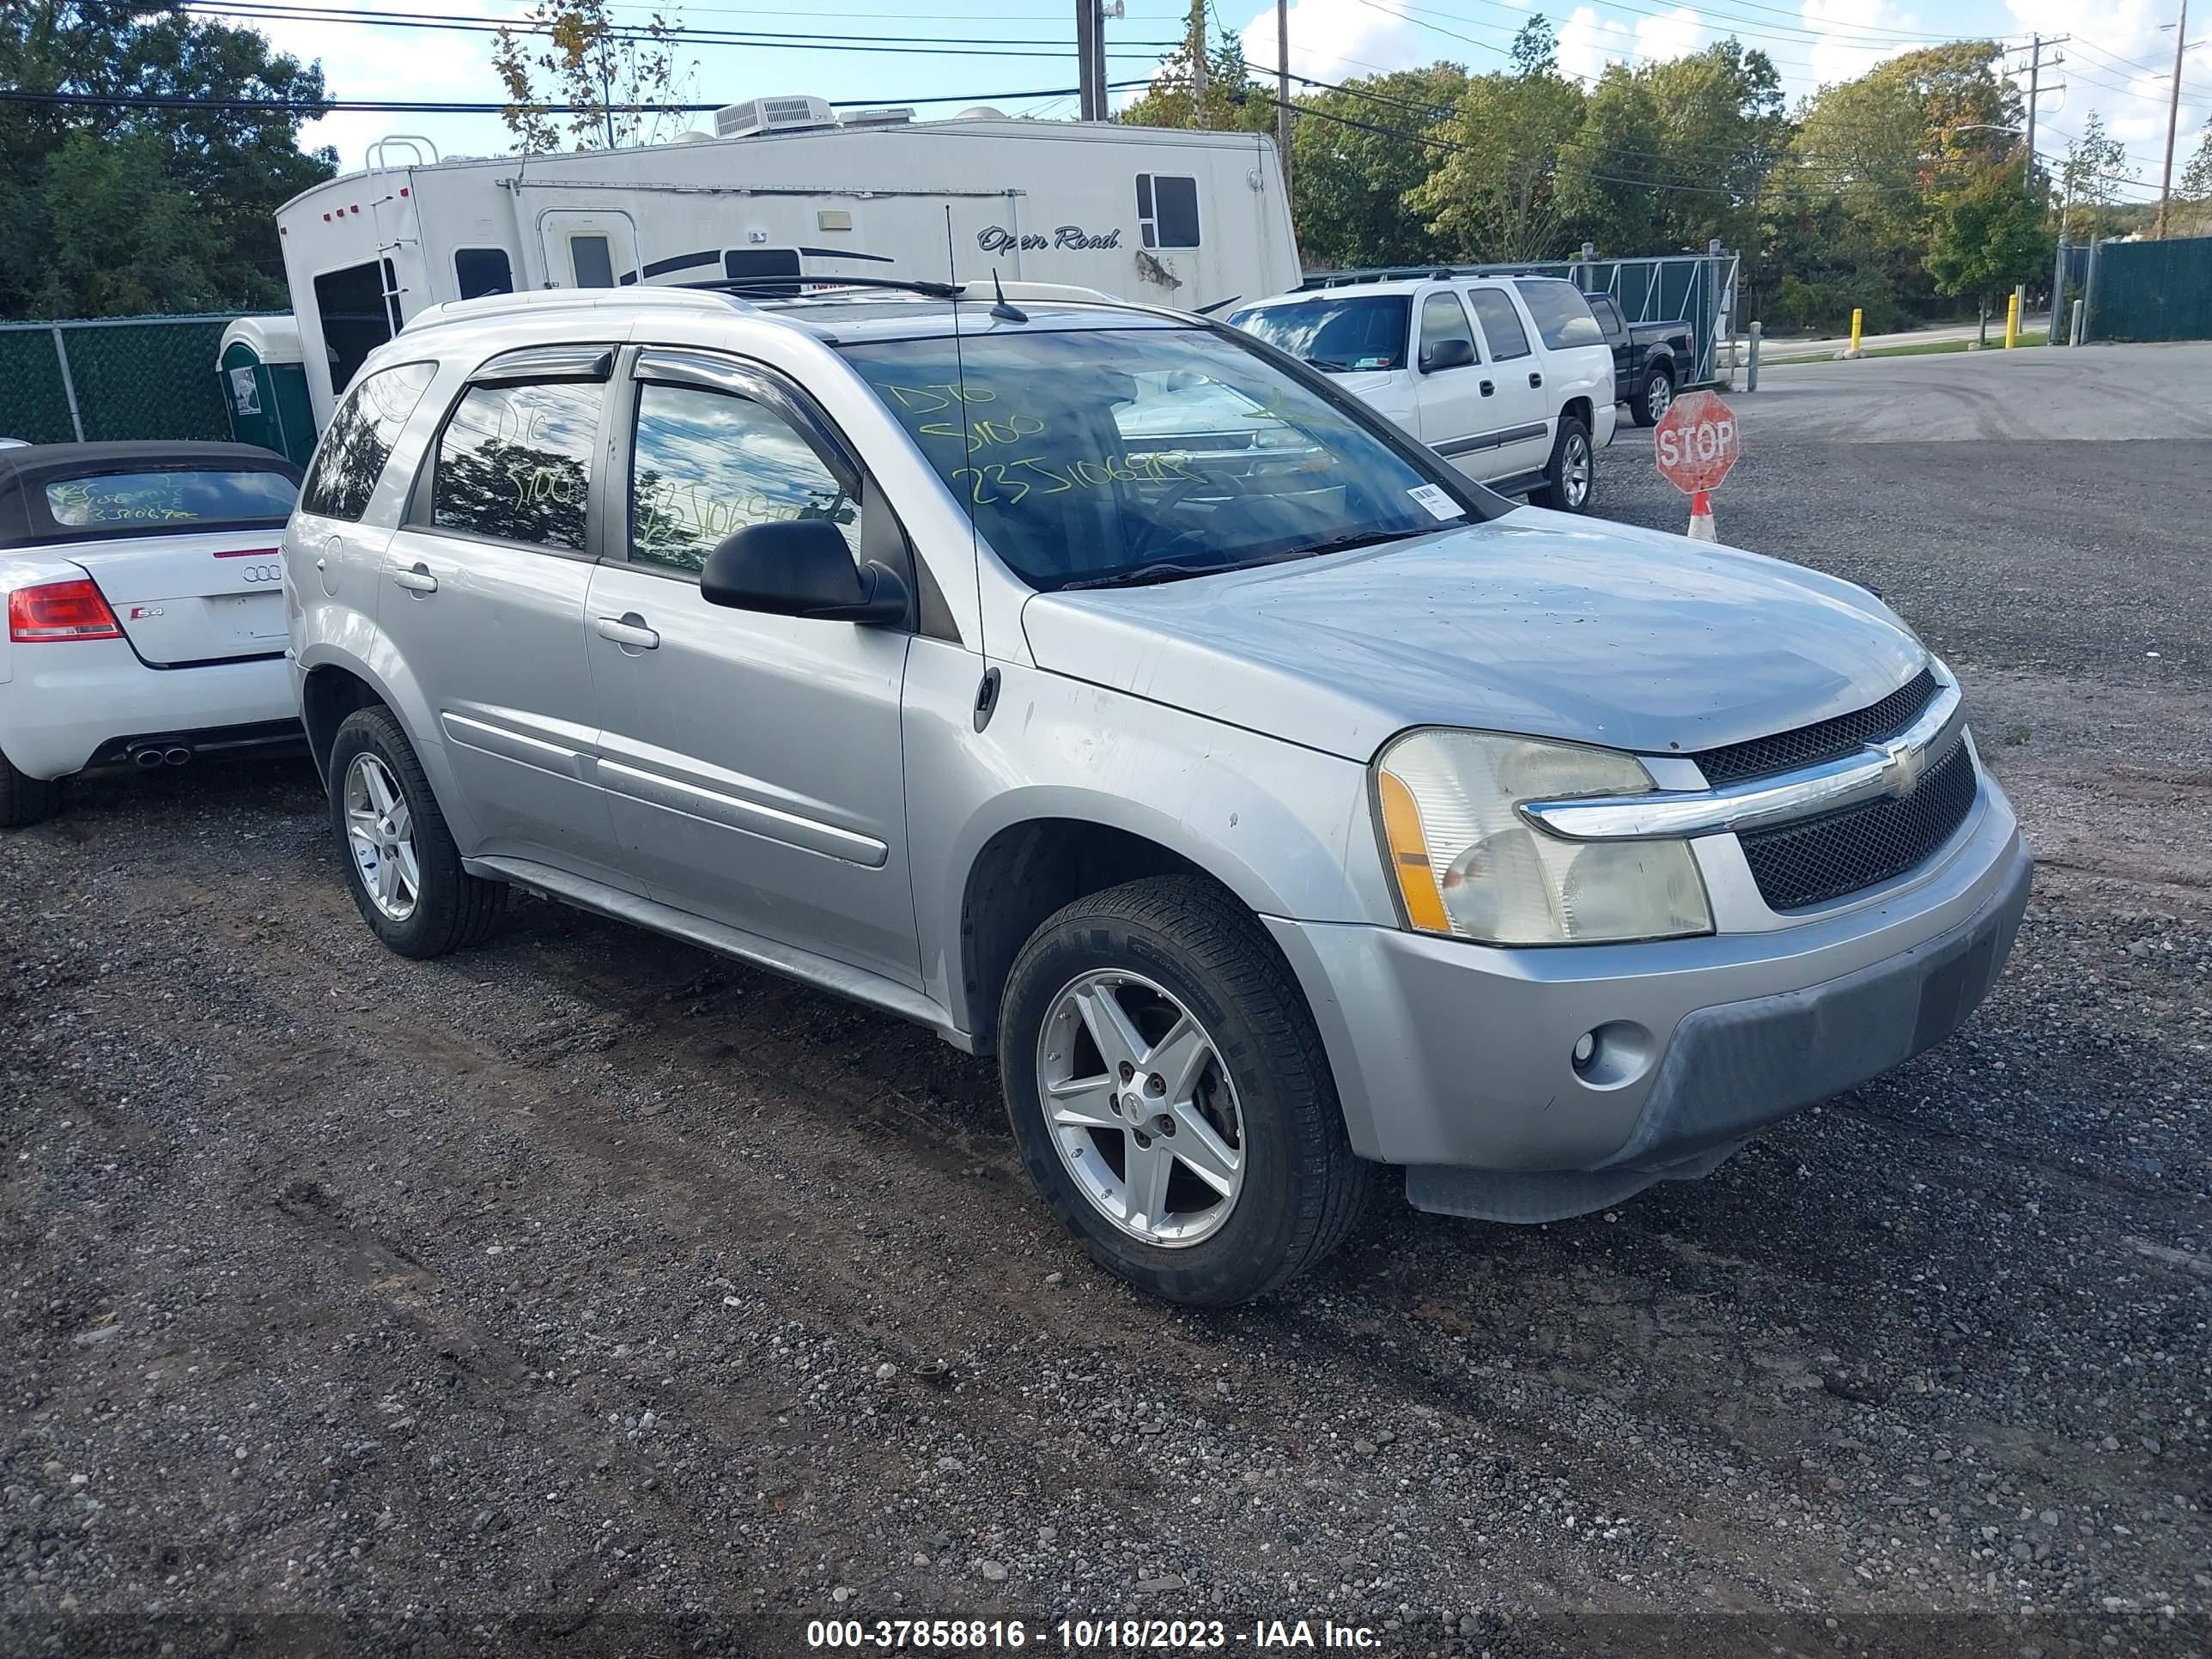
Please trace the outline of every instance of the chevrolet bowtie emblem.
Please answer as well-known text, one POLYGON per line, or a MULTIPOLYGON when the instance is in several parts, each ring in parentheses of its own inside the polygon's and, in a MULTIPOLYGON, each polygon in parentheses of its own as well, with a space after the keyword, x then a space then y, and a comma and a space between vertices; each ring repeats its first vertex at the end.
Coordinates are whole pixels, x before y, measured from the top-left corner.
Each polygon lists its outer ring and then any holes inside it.
POLYGON ((1893 796, 1902 797, 1911 793, 1919 781, 1926 766, 1926 749, 1904 741, 1893 741, 1880 746, 1883 759, 1883 774, 1887 792, 1893 796))

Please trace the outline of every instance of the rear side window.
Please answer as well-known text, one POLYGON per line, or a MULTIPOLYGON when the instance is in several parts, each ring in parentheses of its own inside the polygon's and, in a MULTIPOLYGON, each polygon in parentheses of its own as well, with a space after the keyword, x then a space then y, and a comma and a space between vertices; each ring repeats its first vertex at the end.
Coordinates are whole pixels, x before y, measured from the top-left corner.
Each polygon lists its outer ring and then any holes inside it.
POLYGON ((324 435, 301 494, 302 511, 347 521, 360 520, 403 428, 434 375, 433 363, 410 363, 380 371, 361 382, 338 410, 324 435))
POLYGON ((1195 177, 1141 173, 1136 176, 1136 197, 1141 241, 1146 248, 1196 248, 1201 244, 1195 177))
POLYGON ((1468 296, 1490 348, 1489 356, 1494 361, 1505 361, 1529 355, 1531 349, 1527 335, 1509 297, 1497 289, 1475 289, 1468 296))
POLYGON ((439 527, 566 551, 583 550, 591 466, 605 391, 602 382, 562 382, 471 386, 452 414, 440 438, 433 485, 432 522, 439 527))
POLYGON ((513 292, 513 278, 508 254, 503 247, 475 247, 457 249, 453 256, 458 296, 464 300, 486 295, 513 292))
POLYGON ((1520 292, 1546 345, 1553 350, 1604 343, 1603 332, 1583 295, 1570 283, 1554 280, 1521 281, 1520 292))
POLYGON ((74 528, 103 526, 158 529, 197 526, 282 522, 291 512, 298 492, 291 478, 274 471, 164 470, 113 473, 49 481, 44 485, 47 510, 58 527, 74 528))

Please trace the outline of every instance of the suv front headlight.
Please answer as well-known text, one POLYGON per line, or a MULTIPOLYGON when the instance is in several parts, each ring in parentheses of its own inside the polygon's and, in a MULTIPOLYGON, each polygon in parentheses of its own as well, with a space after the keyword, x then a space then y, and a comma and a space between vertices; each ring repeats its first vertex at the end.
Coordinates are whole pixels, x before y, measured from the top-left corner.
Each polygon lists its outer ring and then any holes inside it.
POLYGON ((1709 902, 1691 848, 1684 839, 1574 842, 1543 832, 1516 809, 1524 801, 1650 793, 1656 787, 1644 766, 1631 755, 1592 747, 1475 732, 1431 728, 1408 732, 1386 747, 1376 763, 1376 794, 1382 840, 1407 925, 1419 931, 1513 945, 1649 939, 1707 933, 1713 930, 1709 902))

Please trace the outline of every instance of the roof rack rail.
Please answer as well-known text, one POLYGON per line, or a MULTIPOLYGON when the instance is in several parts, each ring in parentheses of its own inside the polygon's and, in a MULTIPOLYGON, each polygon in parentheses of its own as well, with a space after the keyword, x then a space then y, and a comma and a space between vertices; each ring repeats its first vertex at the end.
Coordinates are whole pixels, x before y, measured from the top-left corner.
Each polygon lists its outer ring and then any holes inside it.
MULTIPOLYGON (((644 304, 696 310, 716 306, 717 298, 671 285, 632 284, 610 289, 550 289, 484 295, 428 306, 404 322, 402 331, 520 313, 535 313, 567 309, 590 309, 613 304, 644 304)), ((743 302, 741 297, 726 295, 720 303, 743 302)))

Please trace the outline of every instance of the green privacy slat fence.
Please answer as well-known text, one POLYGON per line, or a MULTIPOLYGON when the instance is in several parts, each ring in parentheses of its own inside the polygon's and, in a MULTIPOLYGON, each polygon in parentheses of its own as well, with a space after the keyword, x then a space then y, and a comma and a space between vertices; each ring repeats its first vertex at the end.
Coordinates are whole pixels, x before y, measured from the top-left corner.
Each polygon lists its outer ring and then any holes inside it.
POLYGON ((2212 237, 2136 242, 2105 241, 2097 246, 2085 327, 2085 337, 2101 340, 2147 341, 2212 338, 2212 237))
POLYGON ((0 435, 41 442, 120 439, 227 439, 231 435, 215 371, 220 337, 233 316, 226 315, 0 325, 0 435))

